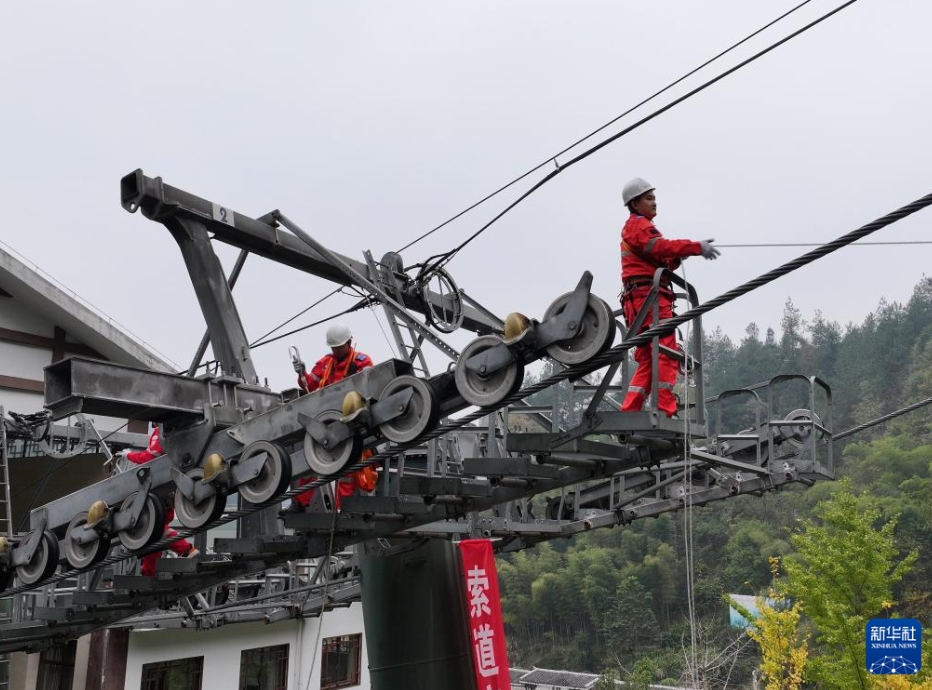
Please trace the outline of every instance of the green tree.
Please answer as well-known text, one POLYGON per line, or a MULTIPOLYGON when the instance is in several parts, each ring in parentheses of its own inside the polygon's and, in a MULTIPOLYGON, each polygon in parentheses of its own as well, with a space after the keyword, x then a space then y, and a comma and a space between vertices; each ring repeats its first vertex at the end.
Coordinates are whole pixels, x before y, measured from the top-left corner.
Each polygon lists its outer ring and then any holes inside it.
POLYGON ((654 614, 652 597, 649 591, 634 576, 629 576, 618 585, 611 607, 606 617, 603 629, 609 651, 617 656, 622 663, 626 663, 640 652, 651 646, 657 637, 658 629, 657 619, 654 614))
POLYGON ((897 520, 891 519, 878 526, 881 513, 875 503, 865 496, 858 497, 853 493, 850 481, 841 481, 832 498, 815 508, 816 520, 805 520, 791 539, 798 552, 785 562, 790 594, 802 604, 807 616, 815 625, 816 639, 822 646, 820 654, 812 659, 807 676, 824 687, 845 690, 871 687, 871 681, 864 667, 865 651, 864 632, 867 621, 882 612, 893 600, 893 587, 909 570, 918 556, 914 550, 900 560, 894 534, 897 520))

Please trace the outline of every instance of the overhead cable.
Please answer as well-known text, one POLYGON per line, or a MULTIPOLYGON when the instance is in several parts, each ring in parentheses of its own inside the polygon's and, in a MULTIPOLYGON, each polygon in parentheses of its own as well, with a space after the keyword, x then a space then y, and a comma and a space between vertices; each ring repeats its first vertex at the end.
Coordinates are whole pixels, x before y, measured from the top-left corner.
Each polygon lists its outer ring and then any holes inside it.
POLYGON ((251 344, 250 348, 255 349, 287 337, 313 327, 366 307, 372 301, 371 298, 364 298, 359 302, 348 308, 340 312, 274 337, 251 344))
POLYGON ((636 110, 656 98, 701 70, 808 4, 811 0, 805 0, 701 64, 656 92, 576 141, 546 159, 519 176, 510 181, 437 226, 421 235, 398 250, 399 253, 409 248, 514 185, 535 172, 554 163, 556 159, 636 110))
POLYGON ((423 280, 451 260, 455 255, 516 206, 548 182, 565 170, 646 123, 760 58, 796 37, 802 34, 853 4, 859 0, 848 0, 839 6, 716 76, 627 127, 558 167, 536 183, 483 226, 458 245, 444 254, 436 255, 437 261, 424 267, 419 278, 423 280))
POLYGON ((304 309, 280 324, 255 340, 250 346, 250 348, 258 347, 257 343, 261 343, 266 338, 293 321, 311 309, 338 293, 341 289, 341 287, 337 287, 332 291, 319 299, 304 309))

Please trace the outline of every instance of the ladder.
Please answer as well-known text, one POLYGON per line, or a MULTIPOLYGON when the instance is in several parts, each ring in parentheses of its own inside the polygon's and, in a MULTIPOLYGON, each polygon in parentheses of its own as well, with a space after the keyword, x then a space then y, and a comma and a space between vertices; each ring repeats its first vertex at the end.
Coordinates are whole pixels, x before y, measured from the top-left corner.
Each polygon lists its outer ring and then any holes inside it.
MULTIPOLYGON (((9 476, 7 433, 6 417, 4 408, 0 405, 0 535, 12 541, 13 529, 9 476)), ((0 690, 7 690, 10 686, 10 654, 0 654, 0 690)), ((13 599, 7 598, 0 601, 0 628, 12 623, 13 613, 13 599)))

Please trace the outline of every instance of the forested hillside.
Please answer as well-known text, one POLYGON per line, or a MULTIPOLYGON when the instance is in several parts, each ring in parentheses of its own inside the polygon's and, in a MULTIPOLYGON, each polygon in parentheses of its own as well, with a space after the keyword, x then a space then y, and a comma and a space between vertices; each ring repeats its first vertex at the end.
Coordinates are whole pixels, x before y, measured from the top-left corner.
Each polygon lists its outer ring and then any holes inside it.
MULTIPOLYGON (((688 662, 708 688, 750 688, 751 673, 761 662, 760 648, 743 633, 727 627, 726 593, 766 594, 775 587, 804 606, 797 633, 807 647, 808 662, 802 674, 815 687, 887 687, 874 677, 847 676, 857 654, 830 635, 834 619, 820 619, 815 601, 848 596, 833 615, 846 616, 845 625, 875 617, 913 617, 932 626, 932 406, 845 439, 835 445, 839 482, 822 482, 811 488, 796 486, 760 497, 741 497, 692 510, 690 526, 683 512, 548 543, 498 559, 511 664, 609 673, 637 684, 682 680, 688 662), (809 582, 801 574, 856 563, 866 548, 880 559, 870 572, 830 572, 809 582), (818 543, 820 553, 850 548, 852 556, 821 565, 799 545, 818 543), (689 624, 690 597, 685 582, 690 556, 696 583, 693 592, 694 627, 689 624), (876 592, 864 583, 871 577, 878 578, 876 592)), ((805 318, 788 300, 777 326, 750 324, 737 344, 717 330, 705 333, 704 356, 706 395, 763 381, 779 373, 817 374, 833 386, 836 433, 932 395, 932 279, 924 278, 907 304, 882 302, 862 323, 842 326, 820 312, 805 318)), ((801 687, 788 682, 772 687, 801 687)))

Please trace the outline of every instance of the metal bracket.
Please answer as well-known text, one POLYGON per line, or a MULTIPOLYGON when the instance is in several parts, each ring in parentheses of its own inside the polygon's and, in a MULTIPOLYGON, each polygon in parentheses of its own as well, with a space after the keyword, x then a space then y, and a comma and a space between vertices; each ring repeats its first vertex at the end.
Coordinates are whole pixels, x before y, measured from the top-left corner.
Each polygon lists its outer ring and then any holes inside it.
POLYGON ((176 486, 176 490, 182 494, 187 499, 196 505, 218 493, 215 486, 208 482, 198 481, 193 480, 177 468, 172 468, 172 478, 176 486))
POLYGON ((31 562, 34 556, 47 525, 47 512, 43 507, 33 512, 32 516, 39 516, 36 523, 36 528, 31 531, 20 547, 14 550, 11 559, 11 564, 14 566, 25 565, 31 562))
POLYGON ((406 388, 378 401, 369 407, 370 417, 370 428, 377 428, 382 424, 398 417, 405 413, 414 395, 414 390, 411 388, 406 388))
POLYGON ((589 271, 585 271, 567 304, 564 311, 554 317, 543 322, 537 328, 538 349, 542 349, 554 343, 574 337, 579 333, 590 295, 593 276, 589 271))
POLYGON ((356 435, 356 433, 351 426, 343 422, 335 421, 326 424, 308 416, 302 413, 298 418, 307 433, 324 448, 332 448, 342 442, 356 435))

